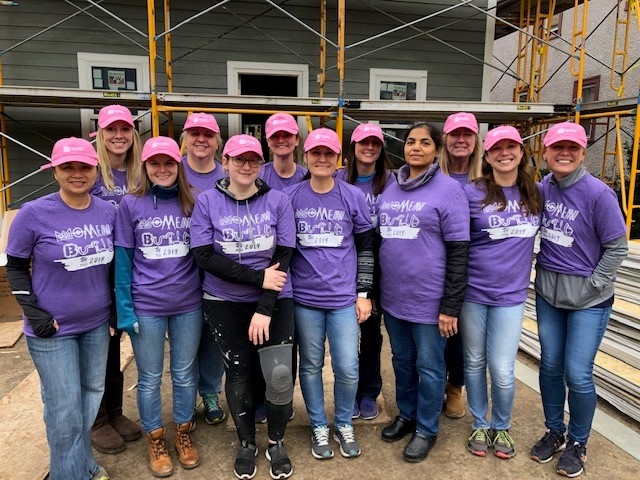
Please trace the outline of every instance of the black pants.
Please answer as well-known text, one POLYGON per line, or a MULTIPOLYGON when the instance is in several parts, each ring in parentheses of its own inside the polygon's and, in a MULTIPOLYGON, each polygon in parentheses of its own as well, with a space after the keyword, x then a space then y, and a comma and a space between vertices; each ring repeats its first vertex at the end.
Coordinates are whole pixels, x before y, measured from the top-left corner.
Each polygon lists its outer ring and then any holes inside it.
POLYGON ((460 388, 464 385, 464 365, 462 341, 460 332, 447 339, 445 350, 445 363, 448 374, 448 381, 452 386, 460 388))
POLYGON ((106 369, 105 388, 103 397, 94 426, 97 427, 104 425, 110 420, 118 416, 122 415, 123 395, 123 387, 124 377, 121 371, 120 364, 120 343, 122 332, 117 329, 115 335, 110 337, 106 369))
POLYGON ((381 331, 381 311, 377 311, 371 315, 371 317, 364 322, 360 324, 359 368, 359 380, 356 400, 360 401, 364 396, 374 400, 378 397, 382 389, 381 366, 381 352, 383 339, 381 331))
MULTIPOLYGON (((248 331, 251 319, 256 310, 257 302, 235 302, 205 300, 204 306, 205 315, 213 330, 215 339, 223 355, 226 376, 225 387, 226 400, 237 430, 239 440, 255 444, 255 431, 254 411, 257 402, 264 397, 265 379, 262 372, 259 353, 262 348, 275 345, 292 345, 294 329, 293 299, 279 299, 276 303, 271 321, 269 332, 269 342, 256 346, 249 340, 248 331)), ((267 400, 265 406, 268 423, 268 435, 270 440, 277 441, 283 439, 292 404, 275 405, 267 400)), ((281 350, 288 364, 291 359, 291 347, 281 350)))

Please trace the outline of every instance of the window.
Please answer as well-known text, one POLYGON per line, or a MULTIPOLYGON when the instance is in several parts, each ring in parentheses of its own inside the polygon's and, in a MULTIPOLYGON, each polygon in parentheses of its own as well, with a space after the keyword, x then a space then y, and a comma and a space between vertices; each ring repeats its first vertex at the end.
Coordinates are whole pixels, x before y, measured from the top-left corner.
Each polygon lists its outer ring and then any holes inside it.
MULTIPOLYGON (((599 100, 600 80, 600 76, 583 79, 582 90, 582 103, 594 102, 599 100)), ((589 144, 593 143, 595 139, 596 121, 594 118, 589 120, 581 121, 581 125, 585 128, 589 144)), ((578 96, 578 82, 575 80, 573 91, 573 103, 577 102, 578 96)))
POLYGON ((563 13, 558 13, 553 16, 549 21, 550 39, 555 39, 561 36, 563 13))

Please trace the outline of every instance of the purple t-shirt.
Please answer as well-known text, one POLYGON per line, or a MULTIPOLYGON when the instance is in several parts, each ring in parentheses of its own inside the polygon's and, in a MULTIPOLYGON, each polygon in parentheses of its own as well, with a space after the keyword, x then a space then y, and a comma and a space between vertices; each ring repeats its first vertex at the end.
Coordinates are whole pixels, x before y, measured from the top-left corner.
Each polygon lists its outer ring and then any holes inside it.
POLYGON ((314 192, 308 180, 286 189, 285 192, 291 199, 295 217, 297 236, 297 248, 293 255, 291 266, 291 275, 293 282, 293 296, 295 301, 307 306, 326 309, 336 309, 346 307, 356 302, 357 253, 355 245, 354 234, 362 233, 372 228, 369 211, 364 195, 357 187, 338 180, 331 191, 321 194, 314 192))
POLYGON ((91 194, 111 203, 117 207, 118 207, 123 197, 128 193, 128 189, 126 175, 126 171, 112 170, 114 181, 114 189, 110 190, 105 187, 102 177, 99 175, 91 191, 91 194))
POLYGON ((151 194, 140 197, 129 194, 122 198, 116 224, 115 246, 134 249, 131 293, 136 315, 157 316, 178 315, 195 311, 202 305, 202 294, 198 269, 190 251, 190 238, 189 229, 192 217, 185 216, 176 198, 157 198, 157 209, 151 194))
MULTIPOLYGON (((373 227, 377 229, 377 207, 379 198, 381 194, 373 194, 373 176, 368 181, 361 181, 357 179, 355 184, 352 184, 357 187, 364 193, 370 213, 373 227)), ((335 178, 347 182, 348 171, 346 168, 342 168, 336 171, 335 178)), ((385 190, 392 184, 397 182, 395 175, 391 172, 387 172, 387 177, 384 189, 385 190)))
POLYGON ((459 182, 463 187, 469 183, 468 177, 468 173, 450 173, 449 176, 453 179, 459 182))
POLYGON ((588 173, 572 185, 561 190, 550 182, 551 173, 543 179, 542 185, 544 198, 544 206, 540 230, 541 236, 541 245, 537 260, 544 269, 558 273, 587 277, 591 275, 602 255, 602 245, 626 234, 625 223, 614 191, 605 184, 588 173))
MULTIPOLYGON (((57 321, 60 327, 56 336, 72 335, 93 330, 109 320, 111 300, 109 277, 109 265, 113 258, 113 235, 116 213, 116 207, 98 198, 92 197, 90 206, 83 210, 72 209, 60 197, 59 193, 52 193, 24 205, 17 214, 11 226, 7 249, 9 255, 21 258, 32 258, 32 287, 39 306, 48 311, 57 321)), ((25 316, 23 332, 28 336, 35 336, 25 316)))
POLYGON ((445 241, 469 241, 469 209, 467 197, 461 185, 438 170, 427 183, 413 190, 403 191, 397 183, 389 186, 382 194, 378 203, 378 219, 382 242, 379 254, 381 270, 381 306, 396 318, 416 323, 437 324, 444 290, 446 269, 446 254, 445 241))
POLYGON ((194 194, 198 194, 207 190, 214 188, 217 181, 228 176, 221 164, 215 161, 215 169, 206 173, 197 172, 190 167, 186 155, 181 159, 185 169, 186 177, 190 185, 196 188, 194 194))
POLYGON ((302 181, 307 173, 306 169, 296 164, 295 174, 289 178, 280 177, 274 168, 274 162, 270 162, 263 165, 258 176, 274 190, 282 191, 286 188, 296 184, 302 181))
POLYGON ((494 306, 511 306, 520 304, 526 300, 530 279, 535 237, 539 229, 541 215, 523 214, 520 205, 520 193, 517 186, 502 188, 507 201, 506 209, 500 211, 496 202, 483 207, 483 200, 486 194, 483 182, 469 183, 464 187, 468 197, 471 219, 471 231, 468 268, 468 281, 465 299, 477 303, 494 306))
MULTIPOLYGON (((271 265, 276 246, 295 247, 295 229, 291 205, 287 196, 277 190, 270 190, 264 194, 253 197, 247 201, 236 201, 218 189, 212 189, 199 194, 192 218, 191 231, 193 247, 213 245, 215 252, 243 265, 259 270, 265 269, 271 265)), ((206 271, 202 289, 208 294, 227 301, 240 302, 254 302, 259 300, 262 290, 258 287, 225 281, 206 271)), ((292 298, 291 283, 288 279, 278 298, 292 298)))

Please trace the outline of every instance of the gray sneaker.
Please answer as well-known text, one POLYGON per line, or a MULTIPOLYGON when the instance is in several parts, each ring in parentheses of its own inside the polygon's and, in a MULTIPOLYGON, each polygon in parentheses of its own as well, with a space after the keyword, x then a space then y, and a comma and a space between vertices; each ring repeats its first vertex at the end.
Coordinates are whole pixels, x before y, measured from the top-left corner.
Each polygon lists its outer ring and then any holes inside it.
POLYGON ((312 447, 311 451, 314 458, 322 460, 332 458, 334 453, 329 444, 329 439, 330 431, 328 426, 324 425, 314 427, 312 433, 312 447))
POLYGON ((352 425, 343 425, 341 426, 336 426, 334 434, 334 440, 338 442, 340 446, 340 452, 343 457, 350 458, 357 457, 362 453, 359 445, 355 438, 352 425))
POLYGON ((468 438, 467 448, 471 453, 477 456, 484 457, 487 455, 488 447, 491 443, 491 440, 487 429, 479 428, 473 431, 472 435, 468 438))
POLYGON ((494 455, 499 458, 504 459, 509 459, 515 456, 516 452, 515 448, 515 444, 512 438, 507 430, 497 430, 494 435, 492 444, 494 451, 494 455))

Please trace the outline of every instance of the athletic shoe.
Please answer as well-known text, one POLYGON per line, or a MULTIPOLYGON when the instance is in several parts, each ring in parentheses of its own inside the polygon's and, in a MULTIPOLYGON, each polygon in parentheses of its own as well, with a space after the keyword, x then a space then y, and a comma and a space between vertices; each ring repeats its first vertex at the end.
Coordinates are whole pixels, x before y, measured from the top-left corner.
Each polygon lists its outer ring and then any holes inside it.
POLYGON ((487 455, 488 447, 491 443, 491 440, 487 429, 479 428, 473 431, 472 435, 468 438, 467 448, 471 453, 477 456, 484 457, 487 455))
POLYGON ((276 480, 289 478, 293 474, 293 469, 289 458, 282 442, 280 439, 276 444, 270 445, 265 452, 266 458, 271 462, 270 475, 272 479, 276 480))
POLYGON ((263 424, 267 422, 266 412, 264 403, 260 403, 255 409, 255 423, 259 424, 263 424))
POLYGON ((530 450, 530 458, 539 462, 540 463, 547 463, 552 459, 554 454, 565 449, 566 445, 566 440, 564 434, 559 432, 553 432, 548 430, 545 434, 530 450))
POLYGON ((343 425, 336 427, 333 438, 339 443, 340 448, 340 452, 343 457, 350 458, 357 457, 362 453, 359 445, 355 438, 352 425, 343 425))
POLYGON ((237 478, 243 480, 248 480, 254 477, 257 470, 255 460, 256 455, 257 457, 258 451, 256 445, 243 441, 242 441, 237 453, 234 466, 234 472, 237 478))
POLYGON ((105 469, 101 466, 98 466, 98 470, 91 478, 91 480, 109 480, 109 476, 105 469))
POLYGON ((586 445, 574 441, 572 445, 567 446, 565 450, 560 457, 557 466, 557 473, 572 478, 577 477, 583 473, 585 464, 587 460, 586 445))
POLYGON ((375 400, 367 397, 363 397, 360 402, 360 417, 364 420, 371 420, 376 418, 379 414, 375 400))
POLYGON ((509 459, 515 456, 516 453, 515 448, 515 444, 512 438, 507 430, 498 430, 493 432, 493 439, 492 444, 494 451, 494 455, 499 458, 504 459, 509 459))
POLYGON ((318 459, 328 459, 333 457, 334 453, 329 444, 329 439, 330 431, 327 425, 314 427, 312 433, 312 447, 311 451, 313 456, 318 459))
POLYGON ((204 410, 205 420, 207 424, 212 425, 218 424, 224 421, 226 417, 224 410, 220 406, 218 402, 218 394, 203 394, 202 397, 204 406, 204 410))

